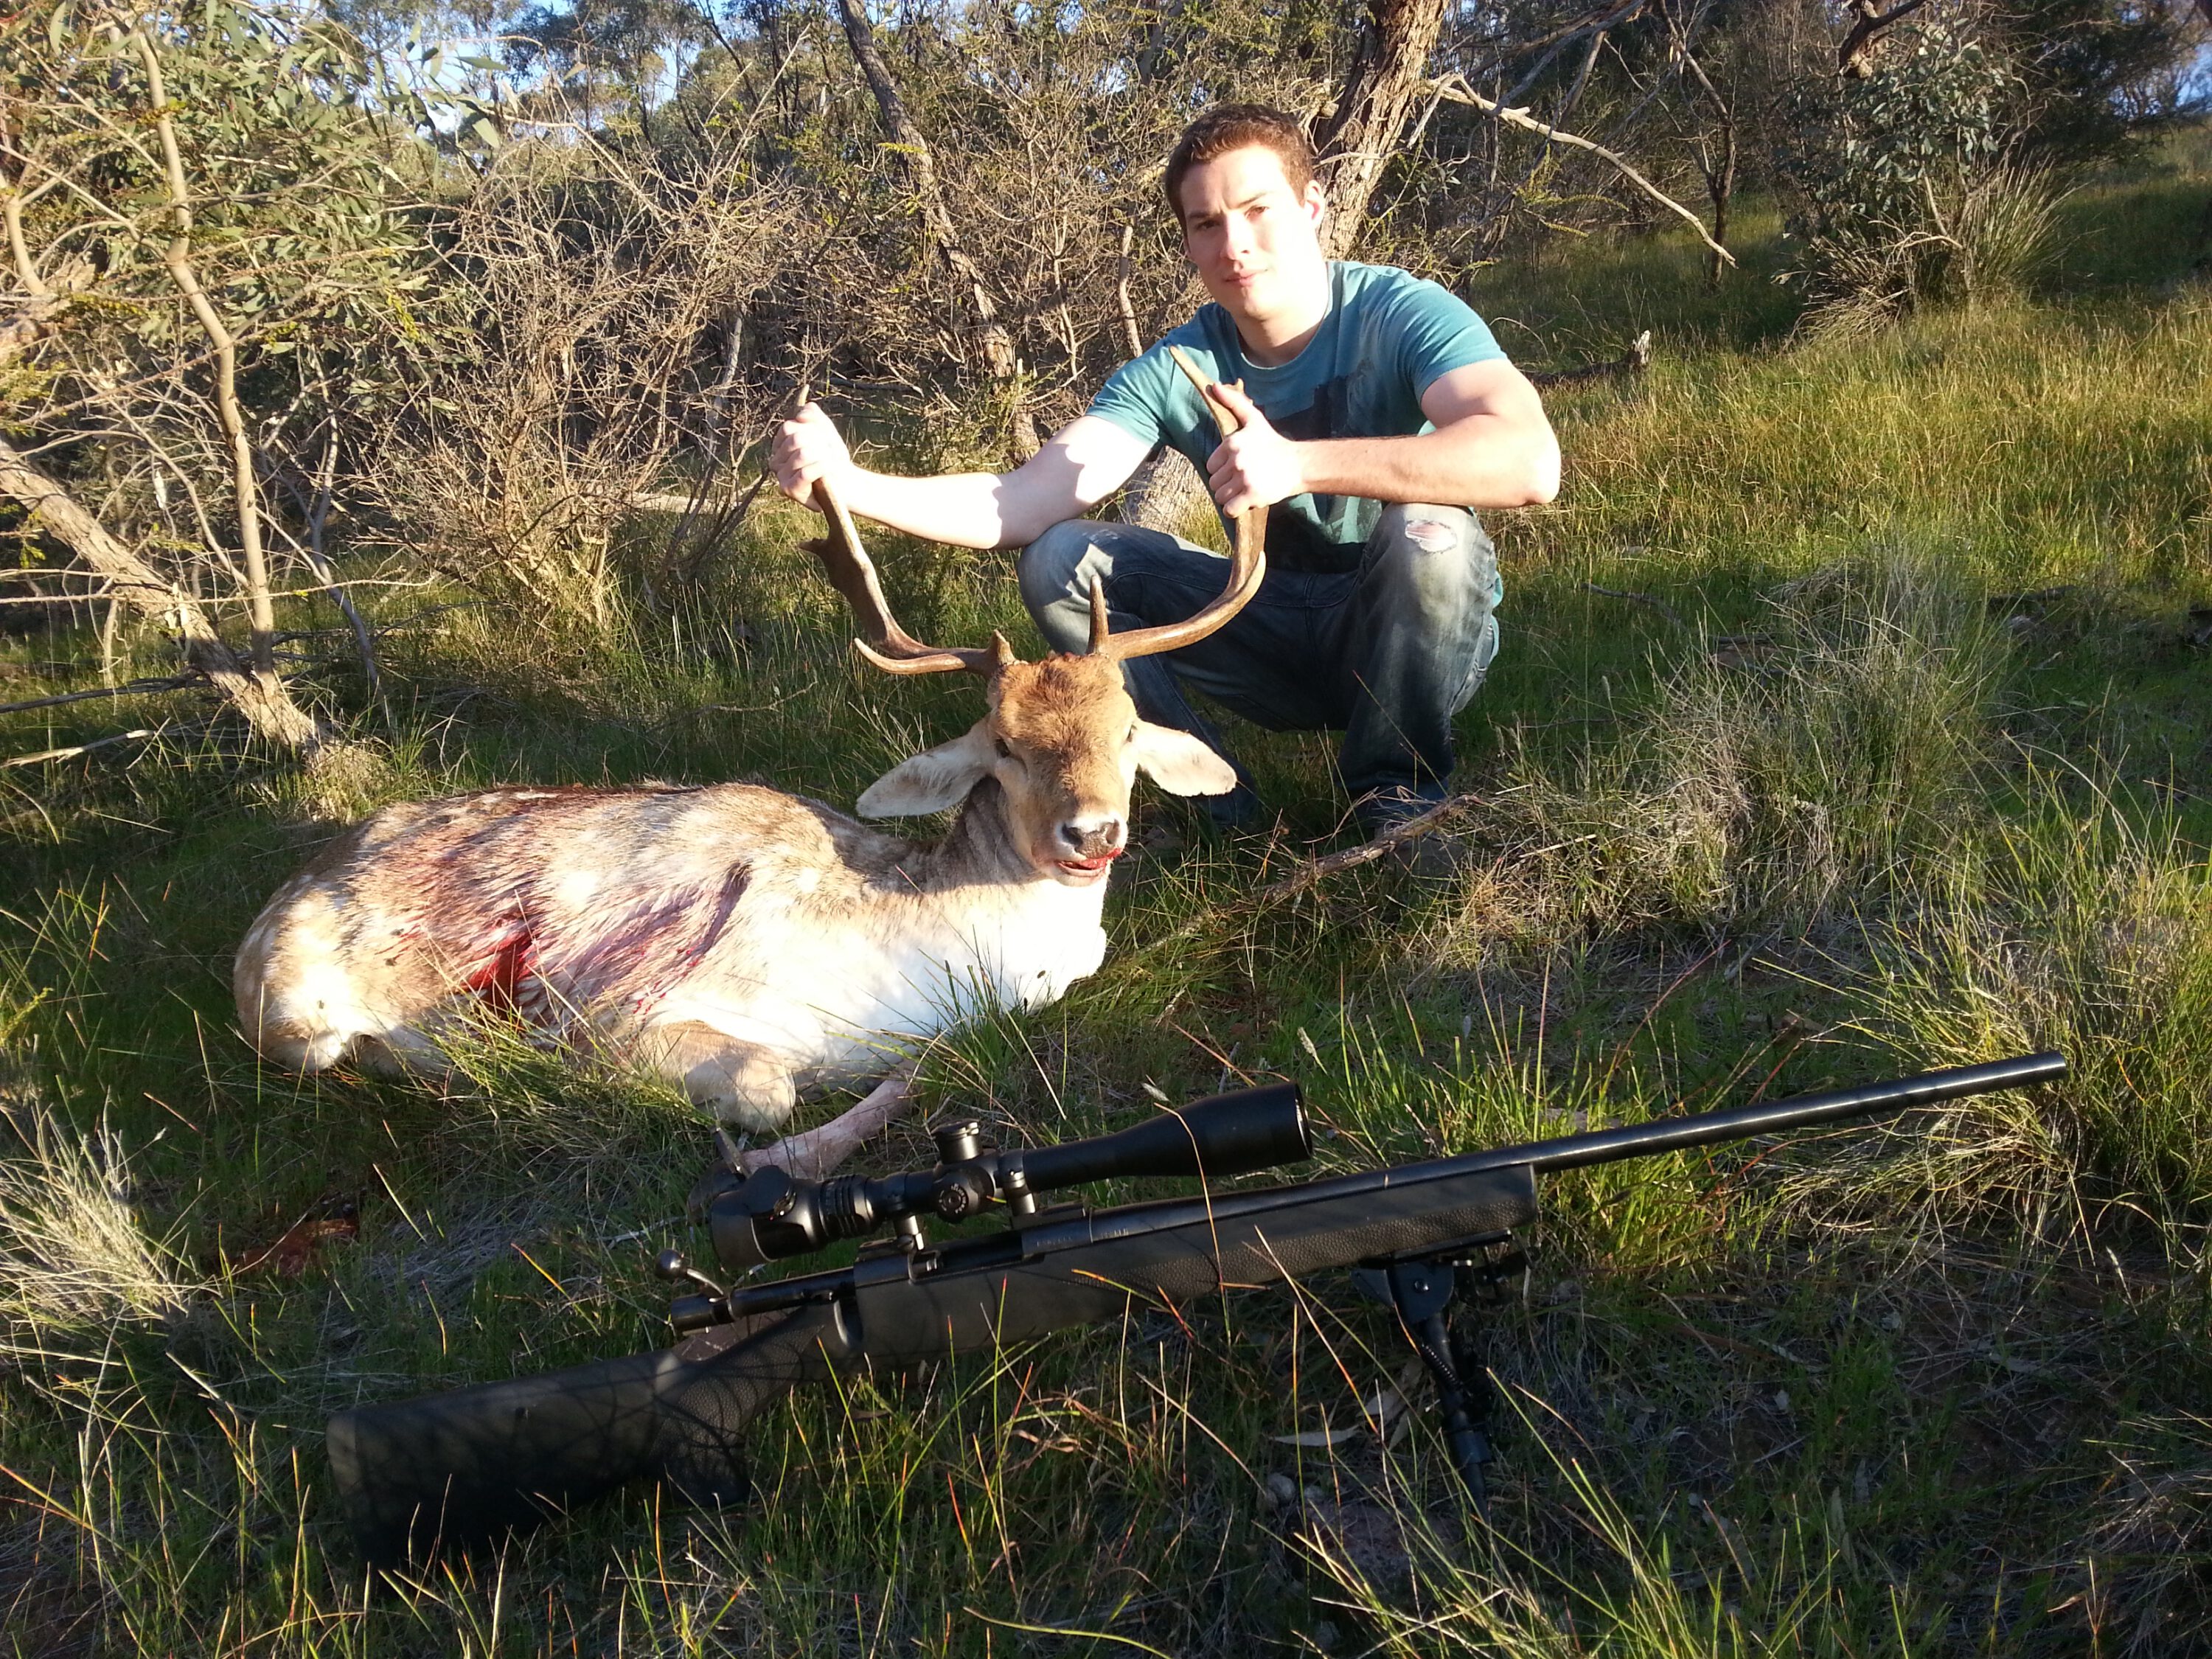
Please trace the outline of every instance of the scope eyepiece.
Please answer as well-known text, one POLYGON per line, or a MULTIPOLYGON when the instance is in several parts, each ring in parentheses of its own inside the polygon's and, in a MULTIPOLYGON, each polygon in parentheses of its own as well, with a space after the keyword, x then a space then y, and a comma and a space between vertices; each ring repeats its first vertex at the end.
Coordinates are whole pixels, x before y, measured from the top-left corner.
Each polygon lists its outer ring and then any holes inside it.
POLYGON ((708 1213, 714 1254, 725 1267, 735 1272, 817 1250, 841 1239, 866 1236, 905 1209, 899 1204, 901 1176, 882 1183, 858 1176, 841 1176, 820 1182, 798 1180, 780 1168, 769 1165, 715 1199, 708 1213))

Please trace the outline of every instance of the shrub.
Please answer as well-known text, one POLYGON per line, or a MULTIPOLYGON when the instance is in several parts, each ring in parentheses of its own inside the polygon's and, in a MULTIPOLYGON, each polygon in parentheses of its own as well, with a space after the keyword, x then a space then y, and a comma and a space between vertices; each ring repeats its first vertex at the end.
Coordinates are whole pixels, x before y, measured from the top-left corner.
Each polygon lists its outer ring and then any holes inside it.
POLYGON ((1792 139, 1779 161, 1802 203, 1790 228, 1804 246, 1796 272, 1815 309, 1828 314, 1881 317, 1901 313, 1922 301, 1972 290, 1978 228, 1994 250, 2018 241, 2018 228, 2035 216, 1999 204, 2033 197, 2033 174, 2005 171, 2006 133, 2021 83, 2002 58, 1951 24, 1935 21, 1917 29, 1910 51, 1892 51, 1863 78, 1839 77, 1801 91, 1793 98, 1792 139))

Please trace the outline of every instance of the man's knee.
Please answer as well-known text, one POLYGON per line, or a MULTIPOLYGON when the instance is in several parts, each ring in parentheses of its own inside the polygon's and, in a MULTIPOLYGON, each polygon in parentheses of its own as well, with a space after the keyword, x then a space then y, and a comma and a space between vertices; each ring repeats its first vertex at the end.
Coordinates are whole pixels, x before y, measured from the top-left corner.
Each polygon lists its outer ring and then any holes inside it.
POLYGON ((1494 550, 1473 514, 1460 507, 1400 504, 1387 508, 1371 544, 1367 575, 1401 605, 1438 620, 1485 616, 1496 603, 1498 580, 1494 550))
POLYGON ((1017 562, 1018 584, 1025 606, 1034 617, 1053 605, 1073 596, 1076 574, 1094 547, 1095 522, 1078 519, 1054 525, 1021 550, 1017 562))

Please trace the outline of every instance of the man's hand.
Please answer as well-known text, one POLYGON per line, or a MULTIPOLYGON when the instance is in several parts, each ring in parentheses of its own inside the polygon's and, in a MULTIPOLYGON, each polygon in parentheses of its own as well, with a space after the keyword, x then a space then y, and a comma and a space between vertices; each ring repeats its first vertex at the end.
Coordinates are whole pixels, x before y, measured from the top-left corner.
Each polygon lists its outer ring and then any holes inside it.
POLYGON ((1253 508, 1268 506, 1307 491, 1299 445, 1277 431, 1239 386, 1225 383, 1216 386, 1217 395, 1244 422, 1242 429, 1224 439, 1208 459, 1208 489, 1223 512, 1233 517, 1253 508))
POLYGON ((813 485, 826 477, 833 489, 849 498, 848 481, 856 470, 845 441, 817 404, 809 401, 792 420, 782 422, 771 452, 770 464, 779 489, 793 501, 811 506, 813 485))

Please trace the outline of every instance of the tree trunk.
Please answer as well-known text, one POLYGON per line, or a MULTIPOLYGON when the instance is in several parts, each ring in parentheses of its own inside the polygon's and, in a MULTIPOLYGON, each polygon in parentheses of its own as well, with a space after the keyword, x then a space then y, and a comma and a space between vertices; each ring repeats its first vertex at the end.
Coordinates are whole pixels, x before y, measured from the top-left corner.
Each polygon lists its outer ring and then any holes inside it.
POLYGON ((1322 154, 1332 212, 1323 237, 1331 257, 1347 256, 1364 224, 1371 196, 1411 118, 1430 96, 1425 69, 1438 38, 1445 0, 1369 0, 1357 54, 1333 113, 1316 133, 1316 148, 1322 154))
MULTIPOLYGON (((1738 166, 1737 142, 1733 118, 1723 126, 1722 157, 1717 168, 1707 173, 1707 185, 1713 214, 1712 240, 1717 248, 1725 249, 1729 229, 1729 213, 1738 166)), ((1717 252, 1708 255, 1708 284, 1717 286, 1724 279, 1723 255, 1717 252)))
POLYGON ((933 151, 908 112, 883 56, 862 0, 838 0, 842 22, 851 50, 873 94, 885 132, 898 149, 922 215, 923 227, 935 252, 969 297, 975 319, 970 334, 993 382, 1007 404, 1017 457, 1024 460, 1041 447, 1034 421, 1021 398, 1019 362, 1012 337, 1000 320, 983 278, 968 252, 945 204, 935 174, 933 151))
POLYGON ((1708 258, 1708 284, 1717 286, 1723 281, 1729 212, 1738 167, 1738 142, 1733 103, 1715 84, 1692 49, 1688 34, 1671 12, 1662 8, 1661 11, 1681 64, 1694 80, 1713 112, 1719 128, 1719 159, 1711 159, 1702 136, 1697 146, 1698 163, 1705 181, 1713 214, 1712 251, 1708 258))
POLYGON ((153 571, 57 482, 4 441, 0 440, 0 492, 14 499, 107 583, 113 599, 141 615, 159 620, 178 629, 187 664, 204 675, 239 710, 257 734, 289 750, 313 750, 327 736, 316 720, 292 702, 280 678, 260 674, 241 659, 217 634, 196 601, 153 571))
POLYGON ((274 614, 261 529, 259 498, 251 438, 237 392, 237 349, 234 337, 200 283, 190 258, 195 222, 188 182, 172 120, 158 56, 149 38, 142 30, 130 37, 148 76, 151 119, 159 139, 170 194, 173 234, 164 255, 166 268, 216 350, 216 409, 232 456, 234 503, 252 630, 252 659, 258 678, 276 684, 273 656, 274 614))

